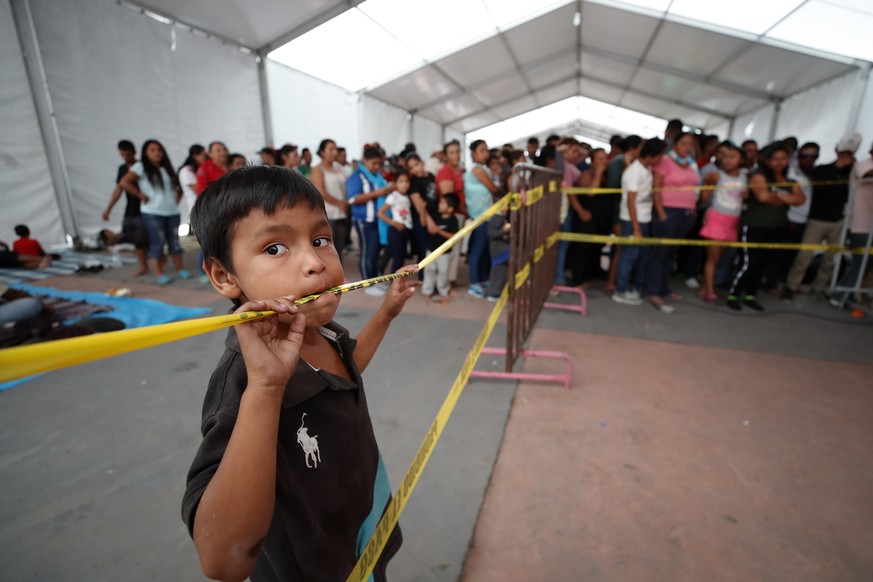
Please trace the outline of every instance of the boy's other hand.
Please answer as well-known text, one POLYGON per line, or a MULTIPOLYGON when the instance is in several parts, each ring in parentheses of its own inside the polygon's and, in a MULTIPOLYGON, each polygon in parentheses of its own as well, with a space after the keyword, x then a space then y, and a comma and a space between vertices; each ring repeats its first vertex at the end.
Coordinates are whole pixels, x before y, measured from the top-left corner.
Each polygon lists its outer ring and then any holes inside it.
MULTIPOLYGON (((384 299, 383 306, 389 316, 394 317, 398 316, 405 305, 406 301, 414 295, 416 288, 422 285, 416 276, 410 275, 406 277, 395 279, 384 299)), ((419 269, 416 265, 406 265, 396 272, 409 272, 414 274, 418 273, 419 269)))
POLYGON ((236 330, 247 371, 249 387, 257 386, 274 390, 280 398, 283 394, 287 383, 296 368, 302 343, 305 321, 304 315, 298 313, 299 308, 293 304, 294 296, 253 301, 247 302, 237 309, 235 313, 272 310, 278 314, 258 320, 237 325, 236 330), (279 322, 279 314, 288 314, 294 316, 289 325, 279 322))

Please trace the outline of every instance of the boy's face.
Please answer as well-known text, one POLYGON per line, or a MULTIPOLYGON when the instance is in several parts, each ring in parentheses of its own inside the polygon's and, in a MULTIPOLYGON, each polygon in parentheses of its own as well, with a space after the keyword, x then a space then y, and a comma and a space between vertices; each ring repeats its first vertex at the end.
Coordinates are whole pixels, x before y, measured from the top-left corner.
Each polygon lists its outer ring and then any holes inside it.
MULTIPOLYGON (((218 265, 210 264, 209 273, 215 287, 222 295, 242 302, 291 295, 300 298, 343 284, 343 269, 332 239, 331 229, 323 210, 310 208, 308 203, 301 201, 293 207, 280 206, 273 215, 268 215, 258 208, 236 223, 231 244, 231 257, 235 273, 230 273, 218 265)), ((324 325, 332 320, 339 304, 339 295, 325 295, 315 301, 300 306, 300 313, 305 315, 307 329, 324 325)))
POLYGON ((443 215, 451 214, 454 210, 445 199, 441 198, 438 203, 438 212, 443 215))
POLYGON ((133 165, 136 161, 136 154, 135 150, 119 149, 119 154, 123 160, 128 166, 133 165))

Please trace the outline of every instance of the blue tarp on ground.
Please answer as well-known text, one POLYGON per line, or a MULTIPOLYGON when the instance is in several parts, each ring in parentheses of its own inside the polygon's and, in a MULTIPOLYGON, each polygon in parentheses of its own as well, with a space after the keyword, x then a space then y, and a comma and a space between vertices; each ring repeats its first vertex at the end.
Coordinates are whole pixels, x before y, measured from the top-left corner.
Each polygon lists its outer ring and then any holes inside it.
MULTIPOLYGON (((171 305, 156 300, 125 297, 111 297, 100 293, 59 290, 52 288, 19 283, 10 286, 34 295, 40 295, 60 298, 72 301, 83 301, 91 304, 108 306, 112 308, 112 312, 95 314, 93 316, 114 318, 123 322, 126 329, 162 324, 198 316, 208 313, 212 310, 204 307, 194 308, 171 305)), ((0 384, 0 392, 29 380, 31 377, 0 384)))

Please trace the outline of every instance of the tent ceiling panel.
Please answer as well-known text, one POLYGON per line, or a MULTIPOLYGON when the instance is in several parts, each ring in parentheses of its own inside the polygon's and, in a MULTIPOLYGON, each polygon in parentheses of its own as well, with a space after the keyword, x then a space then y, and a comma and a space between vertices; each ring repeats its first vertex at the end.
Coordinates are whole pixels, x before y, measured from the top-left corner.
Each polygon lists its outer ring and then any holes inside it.
POLYGON ((500 119, 497 115, 490 111, 486 111, 466 118, 458 123, 454 124, 454 127, 465 133, 467 133, 476 129, 497 123, 500 119))
POLYGON ((745 97, 699 82, 687 91, 681 99, 685 102, 692 103, 702 108, 722 111, 726 116, 735 116, 748 110, 749 107, 760 107, 767 105, 766 101, 745 97))
POLYGON ((483 79, 513 70, 516 66, 503 41, 498 37, 493 37, 484 41, 441 59, 436 62, 437 66, 461 85, 466 86, 472 85, 483 79))
POLYGON ((529 95, 525 96, 506 104, 499 106, 493 108, 493 112, 501 119, 507 119, 526 112, 536 109, 537 104, 534 98, 529 95))
POLYGON ((586 79, 583 77, 580 87, 580 94, 583 96, 608 103, 616 103, 622 98, 623 90, 614 86, 605 85, 599 82, 586 79))
POLYGON ((651 70, 640 69, 636 74, 630 85, 633 88, 661 96, 668 100, 676 99, 683 95, 697 83, 671 75, 659 73, 651 70))
POLYGON ((490 84, 485 87, 473 91, 473 94, 488 106, 498 105, 505 102, 510 99, 521 96, 529 92, 526 83, 521 75, 516 75, 490 84))
POLYGON ((576 8, 574 3, 553 11, 504 33, 507 43, 522 66, 559 51, 565 48, 570 48, 576 45, 576 29, 572 23, 576 8))
POLYGON ((369 94, 377 98, 408 110, 413 110, 419 107, 424 103, 450 94, 456 90, 456 86, 432 65, 416 70, 395 80, 371 90, 369 94))
POLYGON ((535 68, 525 71, 525 75, 531 86, 535 90, 571 75, 575 72, 577 64, 574 50, 556 58, 535 68))
POLYGON ((632 80, 637 69, 635 65, 623 62, 619 62, 588 53, 583 50, 581 56, 581 64, 583 78, 587 76, 606 79, 625 85, 632 80))
POLYGON ((703 128, 722 120, 701 112, 690 111, 681 107, 665 101, 661 101, 629 92, 622 98, 620 105, 629 109, 647 113, 664 119, 681 118, 687 126, 703 128), (650 113, 654 110, 657 113, 650 113))
POLYGON ((713 77, 717 80, 728 80, 778 96, 785 97, 802 90, 855 69, 848 65, 790 51, 775 47, 758 44, 727 65, 713 77))
POLYGON ((419 113, 425 117, 431 118, 442 123, 449 123, 461 118, 480 112, 483 108, 482 104, 478 99, 471 95, 467 94, 462 94, 448 99, 440 104, 429 108, 422 109, 419 113))
POLYGON ((586 45, 599 47, 605 50, 638 59, 643 54, 650 39, 658 26, 659 21, 654 18, 623 10, 586 2, 582 9, 582 42, 586 45))
POLYGON ((283 0, 248 0, 244 2, 223 2, 218 10, 213 0, 187 0, 183 2, 176 0, 134 0, 134 4, 172 18, 184 23, 218 35, 252 49, 257 49, 296 29, 301 35, 307 27, 313 28, 357 3, 344 0, 297 0, 290 2, 283 0))
POLYGON ((694 27, 666 21, 659 31, 645 58, 652 62, 693 72, 704 76, 712 73, 730 56, 750 47, 752 43, 743 39, 720 34, 694 27))
POLYGON ((535 99, 542 105, 555 102, 565 98, 577 95, 578 91, 578 83, 576 79, 572 79, 540 90, 535 93, 535 99))

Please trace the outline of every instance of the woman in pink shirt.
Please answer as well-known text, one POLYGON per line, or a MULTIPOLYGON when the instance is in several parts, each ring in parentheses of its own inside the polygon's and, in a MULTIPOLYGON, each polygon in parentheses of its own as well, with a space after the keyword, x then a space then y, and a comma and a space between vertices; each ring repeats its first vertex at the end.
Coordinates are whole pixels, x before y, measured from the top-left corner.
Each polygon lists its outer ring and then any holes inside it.
MULTIPOLYGON (((691 133, 682 132, 675 136, 672 148, 653 169, 653 207, 652 236, 658 238, 671 238, 684 239, 694 226, 696 219, 696 207, 699 193, 697 187, 700 181, 698 169, 693 156, 694 138, 691 133)), ((675 309, 666 302, 667 298, 678 299, 682 297, 672 293, 670 286, 670 277, 676 254, 676 246, 654 246, 650 254, 644 293, 654 307, 666 313, 671 313, 675 309)))

